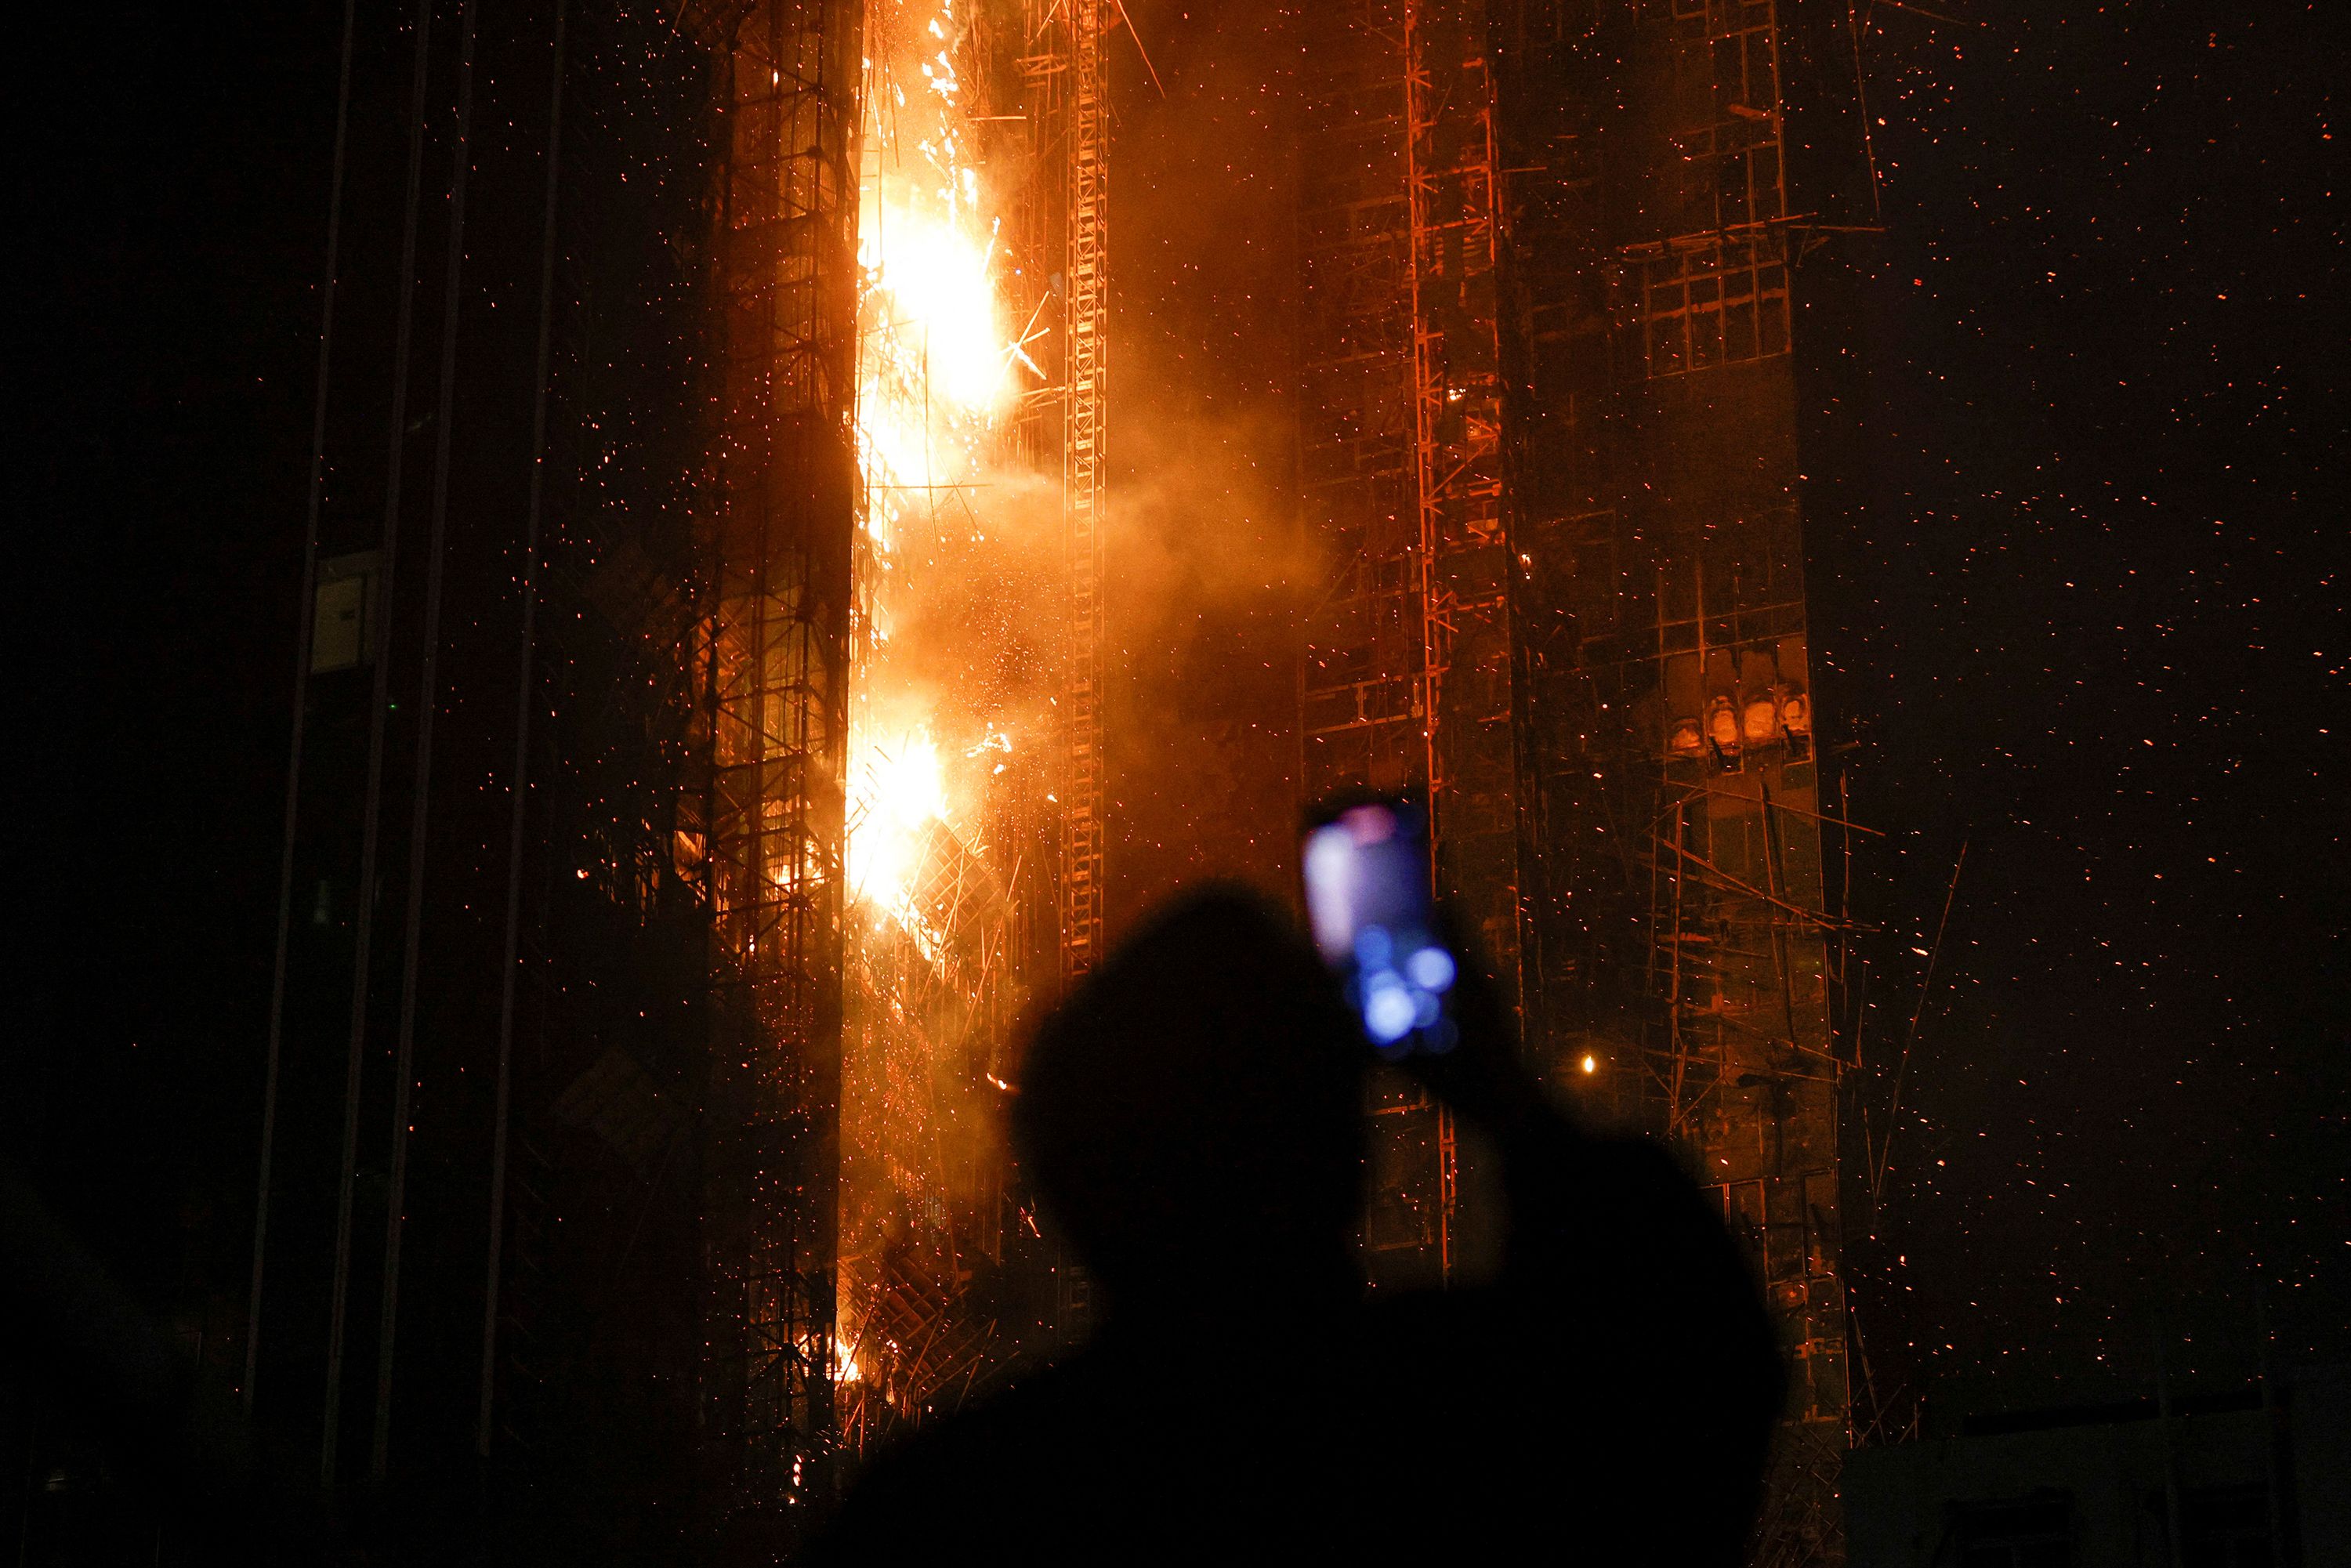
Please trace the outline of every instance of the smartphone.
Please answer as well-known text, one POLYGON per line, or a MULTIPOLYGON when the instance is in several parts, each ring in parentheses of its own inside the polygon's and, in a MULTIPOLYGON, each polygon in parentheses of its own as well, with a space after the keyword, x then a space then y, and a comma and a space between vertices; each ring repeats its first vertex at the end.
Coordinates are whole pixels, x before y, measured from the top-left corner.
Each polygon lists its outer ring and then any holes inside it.
POLYGON ((1396 1060, 1415 1052, 1443 1053, 1458 1040, 1448 1001, 1458 973, 1458 957, 1443 943, 1434 919, 1426 820, 1416 804, 1389 797, 1343 802, 1317 814, 1306 830, 1301 858, 1309 924, 1317 947, 1336 976, 1371 1044, 1384 1059, 1396 1060))

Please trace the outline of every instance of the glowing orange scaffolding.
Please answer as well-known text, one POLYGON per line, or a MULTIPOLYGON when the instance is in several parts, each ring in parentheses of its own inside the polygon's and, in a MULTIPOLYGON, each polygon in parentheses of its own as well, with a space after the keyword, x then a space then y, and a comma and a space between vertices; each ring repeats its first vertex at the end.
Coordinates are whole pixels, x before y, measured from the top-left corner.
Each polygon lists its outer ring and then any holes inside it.
MULTIPOLYGON (((1309 623, 1301 697, 1305 788, 1428 790, 1438 888, 1474 933, 1520 1009, 1531 1064, 1574 1091, 1590 1115, 1668 1137, 1708 1176, 1753 1257, 1800 1371, 1755 1560, 1787 1565, 1836 1560, 1835 1480, 1845 1426, 1844 1331, 1837 1211, 1836 1092, 1820 836, 1798 515, 1790 277, 1811 214, 1790 213, 1780 75, 1789 8, 1766 0, 1652 0, 1580 10, 1521 0, 1335 0, 1307 11, 1301 195, 1301 464, 1307 519, 1332 569, 1309 623)), ((1479 1261, 1496 1204, 1439 1112, 1406 1082, 1376 1087, 1367 1249, 1374 1281, 1439 1280, 1479 1261)))
POLYGON ((1066 763, 1063 793, 1062 946, 1064 975, 1074 979, 1099 960, 1103 936, 1102 548, 1105 364, 1106 120, 1102 49, 1107 8, 1102 0, 1069 0, 1069 57, 1064 488, 1070 587, 1068 673, 1062 703, 1066 763))

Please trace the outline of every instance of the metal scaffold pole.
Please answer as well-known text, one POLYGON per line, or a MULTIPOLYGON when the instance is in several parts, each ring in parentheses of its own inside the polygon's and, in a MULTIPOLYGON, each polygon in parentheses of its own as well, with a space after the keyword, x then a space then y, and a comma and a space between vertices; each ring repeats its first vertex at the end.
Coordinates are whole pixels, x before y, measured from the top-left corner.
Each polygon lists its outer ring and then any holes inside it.
POLYGON ((557 0, 553 23, 552 66, 541 233, 528 500, 521 549, 521 600, 509 811, 485 1289, 475 1445, 476 1457, 486 1461, 492 1451, 506 1229, 515 1030, 520 976, 520 944, 526 836, 530 792, 531 716, 536 704, 541 534, 546 498, 549 377, 554 318, 559 200, 562 165, 562 116, 567 54, 568 0, 557 0))
MULTIPOLYGON (((1498 312, 1498 209, 1492 85, 1482 50, 1486 9, 1480 0, 1406 0, 1403 14, 1411 336, 1422 721, 1435 888, 1475 931, 1508 996, 1518 995, 1518 910, 1511 683, 1510 550, 1502 453, 1503 396, 1498 312), (1457 874, 1469 863, 1489 869, 1480 877, 1457 874)), ((1449 1110, 1436 1111, 1438 1264, 1447 1281, 1457 1266, 1460 1163, 1449 1110)))
POLYGON ((356 0, 345 0, 339 59, 337 105, 330 180, 303 558, 269 1009, 251 1270, 240 1398, 248 1413, 256 1399, 286 1007, 293 887, 317 600, 321 507, 324 487, 336 303, 340 278, 341 235, 356 21, 356 0))
POLYGON ((354 918, 353 967, 330 1312, 328 1329, 319 1462, 320 1485, 331 1490, 337 1482, 359 1150, 359 1127, 370 1010, 376 876, 380 843, 393 615, 415 284, 414 274, 431 41, 432 5, 422 0, 412 25, 415 41, 408 121, 407 168, 387 446, 384 516, 377 601, 381 608, 372 625, 372 680, 357 911, 354 918))

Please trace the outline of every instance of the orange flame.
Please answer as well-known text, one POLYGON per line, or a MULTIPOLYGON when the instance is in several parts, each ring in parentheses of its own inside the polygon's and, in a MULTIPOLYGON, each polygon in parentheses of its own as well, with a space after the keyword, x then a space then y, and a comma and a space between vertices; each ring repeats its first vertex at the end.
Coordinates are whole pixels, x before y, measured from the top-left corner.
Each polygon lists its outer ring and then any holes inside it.
MULTIPOLYGON (((938 715, 919 701, 888 658, 890 638, 904 606, 909 562, 904 553, 909 524, 938 516, 956 486, 972 480, 1018 394, 1012 366, 1023 356, 1009 333, 998 284, 997 224, 984 213, 985 186, 968 158, 969 125, 949 48, 938 47, 956 32, 952 0, 944 0, 907 43, 933 52, 918 62, 922 86, 912 92, 884 71, 868 94, 871 159, 861 199, 862 303, 858 442, 865 497, 862 644, 852 674, 849 893, 862 907, 913 929, 911 885, 926 825, 977 814, 957 810, 941 758, 938 715)), ((1008 750, 1009 738, 990 730, 991 744, 1008 750)))

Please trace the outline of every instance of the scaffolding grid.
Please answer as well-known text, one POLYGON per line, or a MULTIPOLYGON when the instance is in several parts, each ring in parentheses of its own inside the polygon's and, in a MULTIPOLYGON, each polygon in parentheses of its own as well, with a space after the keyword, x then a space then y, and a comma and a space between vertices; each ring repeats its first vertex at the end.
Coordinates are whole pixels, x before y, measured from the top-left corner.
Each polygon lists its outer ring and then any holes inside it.
MULTIPOLYGON (((1757 1268, 1796 1374, 1754 1560, 1784 1565, 1840 1560, 1834 1497, 1845 1427, 1844 1329, 1837 1211, 1837 1073, 1828 1002, 1836 916, 1826 908, 1802 585, 1790 311, 1796 235, 1782 155, 1779 8, 1769 0, 1354 0, 1310 17, 1299 217, 1303 288, 1300 446, 1307 517, 1331 564, 1309 625, 1301 697, 1306 789, 1427 789, 1439 889, 1462 914, 1520 1007, 1530 1058, 1600 1120, 1664 1136, 1714 1188, 1757 1268)), ((1462 1168, 1443 1119, 1412 1090, 1385 1081, 1374 1092, 1374 1192, 1364 1236, 1375 1281, 1445 1278, 1494 1223, 1474 1167, 1462 1168)))
POLYGON ((858 484, 853 429, 861 0, 767 0, 736 17, 725 55, 727 131, 718 263, 723 385, 717 463, 721 499, 712 528, 712 605, 704 637, 710 768, 705 824, 716 997, 705 1243, 710 1257, 704 1414, 734 1529, 749 1530, 820 1482, 832 1448, 851 561, 858 484))

